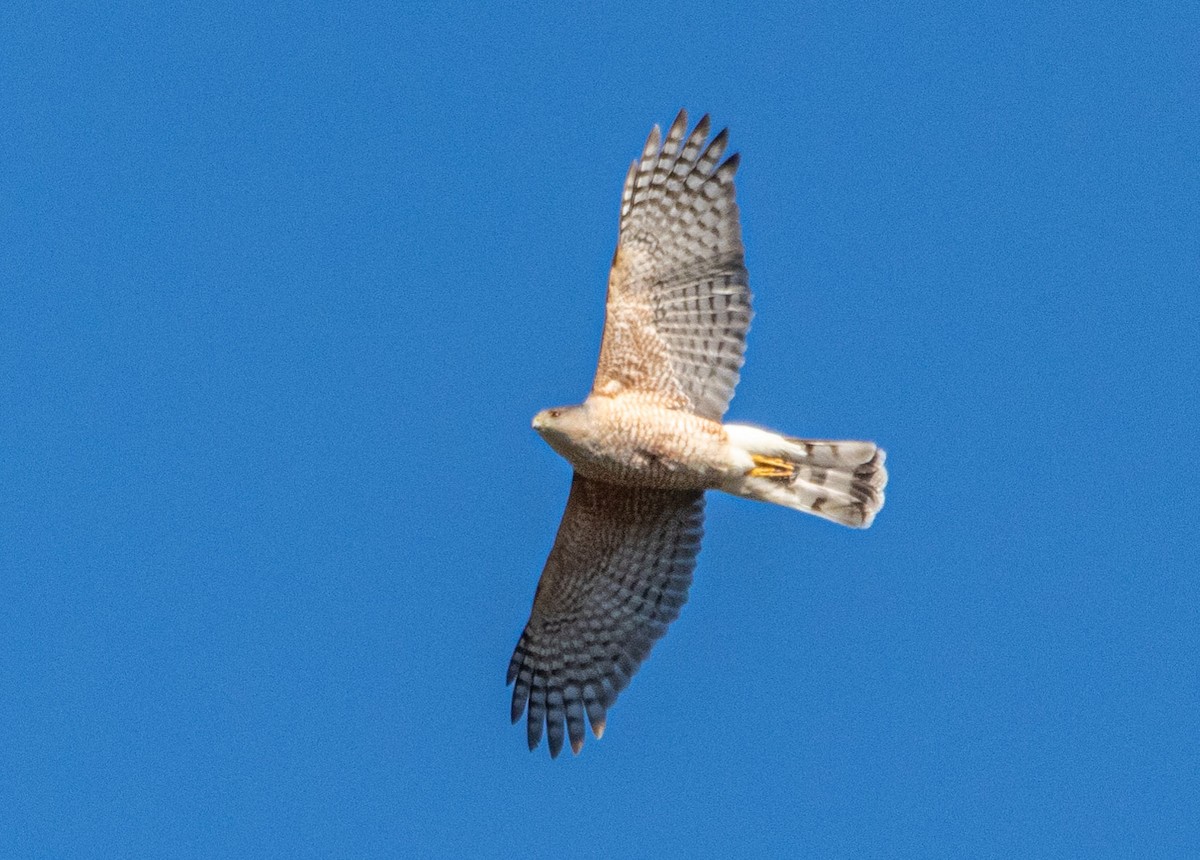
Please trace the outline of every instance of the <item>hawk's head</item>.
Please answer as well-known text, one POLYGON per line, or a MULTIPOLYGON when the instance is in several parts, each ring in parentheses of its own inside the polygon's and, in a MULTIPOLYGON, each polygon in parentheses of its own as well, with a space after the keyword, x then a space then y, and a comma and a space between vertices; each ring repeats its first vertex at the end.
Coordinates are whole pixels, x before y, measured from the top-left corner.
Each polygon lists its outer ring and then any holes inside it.
POLYGON ((566 449, 571 447, 571 443, 580 441, 586 436, 588 418, 586 404, 557 407, 542 410, 533 417, 532 426, 553 448, 561 453, 566 449))

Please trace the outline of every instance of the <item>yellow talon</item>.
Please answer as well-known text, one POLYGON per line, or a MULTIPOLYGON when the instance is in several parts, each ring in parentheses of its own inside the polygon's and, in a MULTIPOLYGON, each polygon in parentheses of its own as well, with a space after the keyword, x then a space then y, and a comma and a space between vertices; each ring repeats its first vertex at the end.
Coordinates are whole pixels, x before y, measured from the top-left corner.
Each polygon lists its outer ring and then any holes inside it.
POLYGON ((780 478, 791 478, 795 472, 795 465, 785 460, 757 455, 751 455, 755 466, 745 474, 751 477, 780 478))

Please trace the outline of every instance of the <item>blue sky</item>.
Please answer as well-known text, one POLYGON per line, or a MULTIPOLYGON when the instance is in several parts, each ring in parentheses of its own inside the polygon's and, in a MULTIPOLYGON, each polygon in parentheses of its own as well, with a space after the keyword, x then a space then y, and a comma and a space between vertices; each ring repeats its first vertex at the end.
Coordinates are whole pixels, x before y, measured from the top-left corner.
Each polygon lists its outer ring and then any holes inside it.
POLYGON ((826 4, 592 4, 590 11, 479 4, 202 5, 106 4, 90 12, 18 1, 0 10, 0 285, 5 336, 0 344, 0 809, 0 856, 835 856, 1195 856, 1200 847, 1195 774, 1200 764, 1200 622, 1192 446, 1200 420, 1199 14, 1185 4, 826 4), (504 674, 567 494, 570 470, 528 427, 538 408, 582 399, 595 364, 622 177, 653 123, 667 124, 681 106, 728 126, 743 160, 737 188, 757 313, 732 418, 809 436, 875 438, 889 450, 888 503, 871 530, 859 533, 781 509, 710 495, 705 547, 687 607, 613 710, 604 739, 553 762, 509 723, 504 674))

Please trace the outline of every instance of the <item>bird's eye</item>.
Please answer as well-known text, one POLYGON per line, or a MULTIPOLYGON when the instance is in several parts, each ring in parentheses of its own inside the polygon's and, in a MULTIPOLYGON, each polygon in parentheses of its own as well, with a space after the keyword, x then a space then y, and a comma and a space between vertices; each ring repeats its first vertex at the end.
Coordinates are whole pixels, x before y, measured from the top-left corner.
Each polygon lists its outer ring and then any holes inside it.
POLYGON ((561 414, 561 410, 557 409, 550 409, 549 412, 549 416, 555 419, 559 418, 561 414))

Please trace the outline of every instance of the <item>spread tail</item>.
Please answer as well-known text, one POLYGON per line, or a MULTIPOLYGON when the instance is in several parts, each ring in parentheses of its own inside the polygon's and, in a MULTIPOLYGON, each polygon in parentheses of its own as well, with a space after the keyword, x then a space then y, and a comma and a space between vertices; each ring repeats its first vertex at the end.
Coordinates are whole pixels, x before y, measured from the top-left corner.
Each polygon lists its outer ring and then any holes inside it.
POLYGON ((884 502, 884 488, 887 482, 884 451, 871 442, 814 440, 791 438, 751 426, 731 424, 724 426, 731 445, 744 456, 744 469, 729 478, 722 489, 733 494, 808 512, 837 523, 858 528, 868 528, 884 502))

